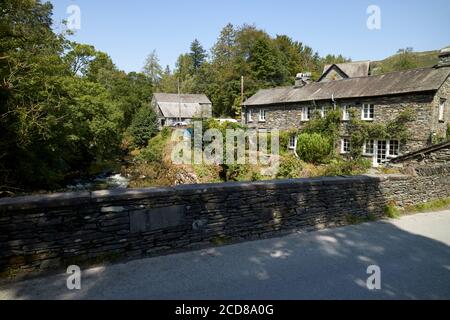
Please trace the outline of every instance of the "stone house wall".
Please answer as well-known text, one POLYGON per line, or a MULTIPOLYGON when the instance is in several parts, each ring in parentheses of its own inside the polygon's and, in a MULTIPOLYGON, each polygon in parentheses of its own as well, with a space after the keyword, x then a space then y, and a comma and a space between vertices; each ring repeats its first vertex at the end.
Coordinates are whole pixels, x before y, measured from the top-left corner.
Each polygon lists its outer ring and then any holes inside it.
POLYGON ((333 67, 332 69, 328 71, 328 73, 321 79, 321 83, 322 82, 334 81, 344 79, 344 77, 341 73, 336 70, 336 67, 333 67))
MULTIPOLYGON (((401 112, 407 108, 411 108, 416 114, 416 119, 408 125, 411 133, 411 137, 407 143, 401 146, 401 153, 407 153, 427 146, 431 141, 431 136, 434 128, 438 128, 441 133, 445 125, 437 120, 436 110, 438 110, 438 95, 448 95, 450 86, 450 80, 448 80, 438 94, 430 93, 425 93, 402 95, 368 98, 339 100, 335 102, 337 106, 341 106, 345 104, 350 104, 355 105, 355 115, 361 119, 361 108, 362 104, 374 104, 375 108, 374 113, 374 119, 372 122, 385 124, 389 121, 395 119, 401 112)), ((317 110, 321 110, 322 106, 326 108, 333 108, 332 101, 317 101, 313 103, 310 102, 262 106, 250 106, 245 108, 245 111, 252 110, 253 117, 253 122, 247 123, 245 113, 242 120, 249 128, 269 130, 275 128, 281 130, 289 130, 295 128, 301 129, 305 122, 301 120, 302 107, 307 106, 315 108, 317 110), (266 110, 266 122, 259 122, 259 111, 262 109, 266 110)), ((350 135, 343 120, 342 133, 343 137, 350 135)), ((445 116, 450 117, 450 110, 445 116)))
POLYGON ((433 118, 432 122, 434 125, 432 129, 436 134, 436 136, 441 138, 446 136, 447 131, 447 127, 450 123, 450 76, 438 91, 434 98, 434 109, 433 118), (444 121, 439 121, 439 107, 441 99, 445 99, 444 117, 444 121))
POLYGON ((387 202, 394 202, 398 205, 405 206, 450 196, 450 167, 444 168, 430 176, 383 176, 333 177, 248 183, 238 183, 203 185, 189 185, 158 189, 86 192, 4 199, 0 199, 0 274, 13 270, 21 272, 39 271, 51 268, 67 268, 70 264, 85 265, 94 261, 143 257, 210 246, 214 243, 233 242, 279 235, 301 229, 307 230, 338 226, 347 224, 349 215, 366 218, 370 215, 380 217, 387 202))

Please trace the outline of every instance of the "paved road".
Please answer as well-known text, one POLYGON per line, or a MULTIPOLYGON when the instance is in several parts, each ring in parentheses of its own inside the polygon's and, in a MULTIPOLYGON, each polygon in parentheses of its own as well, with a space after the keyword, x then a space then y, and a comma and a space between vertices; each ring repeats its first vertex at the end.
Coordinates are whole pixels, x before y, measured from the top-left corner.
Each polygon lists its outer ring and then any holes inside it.
POLYGON ((0 299, 238 299, 418 299, 450 299, 450 210, 436 213, 419 214, 392 221, 385 221, 303 234, 295 234, 284 237, 240 244, 213 249, 135 261, 83 271, 81 291, 68 291, 65 274, 0 286, 0 299), (371 291, 366 288, 367 268, 371 265, 380 265, 382 288, 378 291, 371 291))

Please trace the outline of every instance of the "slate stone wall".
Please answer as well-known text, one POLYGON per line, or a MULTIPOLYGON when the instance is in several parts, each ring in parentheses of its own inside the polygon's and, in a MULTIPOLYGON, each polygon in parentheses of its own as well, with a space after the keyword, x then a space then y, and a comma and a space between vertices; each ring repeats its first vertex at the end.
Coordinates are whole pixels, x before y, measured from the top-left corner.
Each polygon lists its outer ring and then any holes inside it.
POLYGON ((449 170, 439 172, 427 177, 391 176, 376 177, 368 176, 289 180, 266 182, 179 186, 173 188, 75 193, 5 199, 0 200, 0 274, 14 270, 21 272, 38 271, 55 268, 65 268, 70 264, 88 265, 96 261, 122 259, 156 255, 225 243, 268 237, 300 229, 312 230, 348 224, 348 215, 363 217, 383 215, 384 205, 393 200, 399 205, 409 205, 424 201, 450 196, 449 183, 449 170))
POLYGON ((426 167, 436 167, 450 165, 450 142, 445 144, 445 145, 438 149, 430 152, 419 153, 409 159, 398 161, 399 164, 404 167, 413 167, 420 170, 426 167))

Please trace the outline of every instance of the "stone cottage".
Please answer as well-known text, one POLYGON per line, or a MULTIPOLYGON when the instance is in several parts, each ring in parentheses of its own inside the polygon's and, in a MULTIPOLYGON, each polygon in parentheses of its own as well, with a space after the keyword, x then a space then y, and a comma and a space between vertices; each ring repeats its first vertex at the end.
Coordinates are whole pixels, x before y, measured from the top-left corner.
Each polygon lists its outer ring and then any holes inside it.
MULTIPOLYGON (((314 111, 319 111, 323 117, 328 110, 340 108, 342 112, 342 122, 341 139, 339 149, 342 154, 349 153, 351 148, 348 125, 350 118, 350 109, 355 110, 354 115, 367 122, 386 123, 392 120, 409 106, 415 113, 415 120, 408 124, 412 137, 404 144, 396 140, 384 141, 373 139, 366 141, 364 148, 364 156, 371 158, 375 167, 395 157, 429 146, 435 137, 444 137, 450 120, 450 46, 440 52, 440 63, 434 67, 409 70, 373 76, 369 75, 369 62, 359 62, 326 66, 322 76, 317 82, 310 82, 310 74, 306 73, 297 75, 295 86, 260 90, 242 104, 242 122, 250 128, 269 131, 273 129, 286 130, 299 129, 310 120, 314 111)), ((290 148, 295 148, 295 137, 291 137, 290 148)))
POLYGON ((184 123, 188 124, 195 118, 212 118, 212 103, 205 94, 180 94, 154 93, 151 104, 157 115, 159 126, 160 128, 174 125, 178 123, 184 123))

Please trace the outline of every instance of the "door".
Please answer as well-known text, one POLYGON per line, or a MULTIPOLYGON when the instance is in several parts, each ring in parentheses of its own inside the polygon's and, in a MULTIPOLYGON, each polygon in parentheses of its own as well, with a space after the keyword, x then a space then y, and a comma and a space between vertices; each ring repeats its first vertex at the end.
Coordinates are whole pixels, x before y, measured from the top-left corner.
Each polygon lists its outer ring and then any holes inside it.
POLYGON ((376 141, 375 144, 374 163, 375 167, 377 167, 382 164, 386 162, 387 158, 387 142, 385 141, 376 141))

